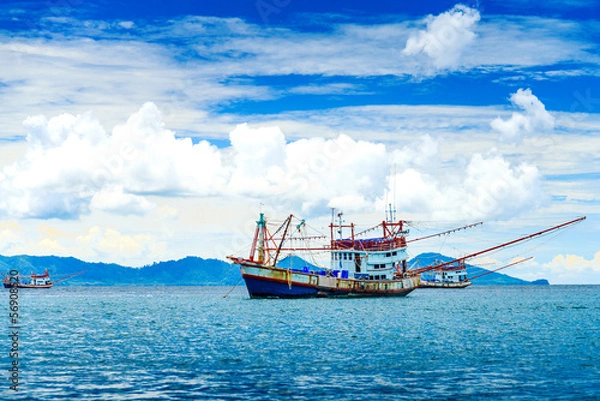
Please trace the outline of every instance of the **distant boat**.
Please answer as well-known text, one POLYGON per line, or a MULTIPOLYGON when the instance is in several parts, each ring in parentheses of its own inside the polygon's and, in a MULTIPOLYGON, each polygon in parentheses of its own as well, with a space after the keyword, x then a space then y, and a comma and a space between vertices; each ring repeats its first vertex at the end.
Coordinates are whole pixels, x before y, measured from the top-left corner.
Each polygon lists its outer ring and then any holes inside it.
POLYGON ((421 279, 420 288, 466 288, 472 284, 471 280, 467 276, 467 272, 464 260, 462 260, 457 262, 455 266, 452 266, 436 268, 421 273, 421 279))
POLYGON ((17 281, 13 281, 7 274, 3 282, 5 288, 15 288, 13 287, 22 288, 51 288, 54 283, 50 279, 49 273, 46 268, 43 275, 33 274, 29 275, 27 279, 24 279, 20 276, 17 277, 17 281))
POLYGON ((84 273, 86 271, 82 271, 57 280, 53 282, 51 281, 48 269, 45 269, 44 274, 39 275, 33 273, 28 276, 24 279, 19 274, 15 282, 10 276, 6 275, 3 281, 4 288, 51 288, 55 284, 84 273))

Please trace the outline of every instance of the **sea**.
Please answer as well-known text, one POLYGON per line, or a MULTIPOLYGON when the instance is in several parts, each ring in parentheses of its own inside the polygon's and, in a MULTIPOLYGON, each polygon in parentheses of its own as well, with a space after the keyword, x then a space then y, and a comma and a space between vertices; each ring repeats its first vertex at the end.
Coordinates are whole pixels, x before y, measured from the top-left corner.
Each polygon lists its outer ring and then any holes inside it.
POLYGON ((0 400, 422 400, 600 400, 600 286, 474 286, 464 289, 417 289, 406 297, 391 298, 345 299, 251 300, 242 284, 234 289, 222 287, 55 287, 50 289, 18 290, 18 321, 9 319, 10 297, 7 289, 0 298, 4 312, 0 316, 5 334, 0 341, 0 358, 4 379, 0 383, 0 400))

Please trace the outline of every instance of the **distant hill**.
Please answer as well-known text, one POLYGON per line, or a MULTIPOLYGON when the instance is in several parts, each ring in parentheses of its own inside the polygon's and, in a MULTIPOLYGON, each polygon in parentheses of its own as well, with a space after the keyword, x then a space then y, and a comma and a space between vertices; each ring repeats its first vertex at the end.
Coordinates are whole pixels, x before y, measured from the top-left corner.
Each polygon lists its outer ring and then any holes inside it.
POLYGON ((169 261, 161 262, 139 268, 126 267, 117 264, 95 263, 86 262, 70 257, 42 256, 30 256, 23 255, 11 257, 0 256, 0 272, 5 274, 11 269, 16 268, 22 274, 41 273, 47 268, 52 279, 56 280, 83 270, 85 273, 62 282, 58 285, 85 285, 89 286, 114 285, 189 285, 193 286, 202 285, 220 285, 224 286, 235 285, 241 277, 239 269, 231 264, 215 259, 204 259, 197 257, 188 257, 175 261, 169 261))
POLYGON ((305 267, 312 271, 319 271, 323 269, 315 265, 308 262, 302 258, 294 255, 295 256, 288 256, 277 262, 277 267, 294 269, 301 270, 305 267))
MULTIPOLYGON (((162 285, 185 286, 232 286, 239 282, 241 275, 238 267, 229 263, 215 259, 205 259, 197 257, 187 257, 182 259, 155 263, 139 268, 128 267, 116 264, 86 262, 72 257, 42 256, 30 256, 24 255, 8 257, 0 255, 0 273, 5 274, 10 270, 15 268, 22 274, 41 273, 47 268, 53 280, 85 270, 84 274, 68 279, 58 285, 100 286, 129 285, 151 286, 162 285)), ((492 273, 474 281, 473 285, 529 285, 534 284, 549 285, 547 281, 542 279, 530 282, 499 273, 492 273)), ((437 253, 422 253, 408 262, 409 267, 416 268, 430 265, 436 261, 449 261, 453 259, 437 253)), ((278 267, 286 268, 301 269, 306 266, 313 271, 320 270, 320 268, 296 256, 284 258, 277 263, 278 267)), ((482 268, 467 264, 467 273, 469 278, 488 271, 482 268)))
MULTIPOLYGON (((544 279, 535 280, 531 282, 500 273, 494 272, 473 280, 473 285, 549 285, 548 281, 544 279)), ((414 269, 431 265, 435 263, 441 263, 450 261, 455 259, 436 253, 422 253, 409 261, 408 265, 410 269, 414 269)), ((466 264, 467 272, 467 277, 473 277, 490 271, 470 264, 466 264)))

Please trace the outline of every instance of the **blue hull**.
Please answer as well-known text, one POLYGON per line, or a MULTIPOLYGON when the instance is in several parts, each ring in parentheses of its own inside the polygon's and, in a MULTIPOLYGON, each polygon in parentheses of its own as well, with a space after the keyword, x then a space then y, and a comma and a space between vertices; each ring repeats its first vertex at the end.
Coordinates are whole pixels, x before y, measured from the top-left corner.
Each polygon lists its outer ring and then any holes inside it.
POLYGON ((400 280, 388 280, 384 281, 348 279, 289 271, 288 270, 247 264, 242 266, 242 275, 251 298, 301 298, 324 297, 372 297, 405 296, 417 287, 419 283, 418 277, 400 280))
POLYGON ((296 285, 289 286, 287 283, 283 283, 252 278, 253 277, 244 277, 249 294, 251 298, 309 298, 317 296, 317 289, 312 287, 304 287, 296 285))

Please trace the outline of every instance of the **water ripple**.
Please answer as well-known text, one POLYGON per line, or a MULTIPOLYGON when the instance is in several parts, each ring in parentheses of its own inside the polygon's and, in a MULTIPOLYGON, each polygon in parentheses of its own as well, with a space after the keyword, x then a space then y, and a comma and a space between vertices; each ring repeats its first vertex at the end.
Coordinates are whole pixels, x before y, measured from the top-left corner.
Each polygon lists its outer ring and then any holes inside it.
MULTIPOLYGON (((249 300, 244 292, 234 292, 227 300, 220 297, 226 289, 194 287, 57 288, 44 292, 22 292, 20 300, 24 307, 20 332, 20 392, 0 388, 0 399, 33 400, 355 400, 444 400, 458 398, 462 400, 497 399, 526 400, 549 399, 574 400, 599 398, 600 356, 599 324, 600 286, 568 287, 474 287, 460 291, 416 291, 406 298, 387 299, 249 300)), ((11 365, 6 352, 1 353, 3 366, 11 365)))

